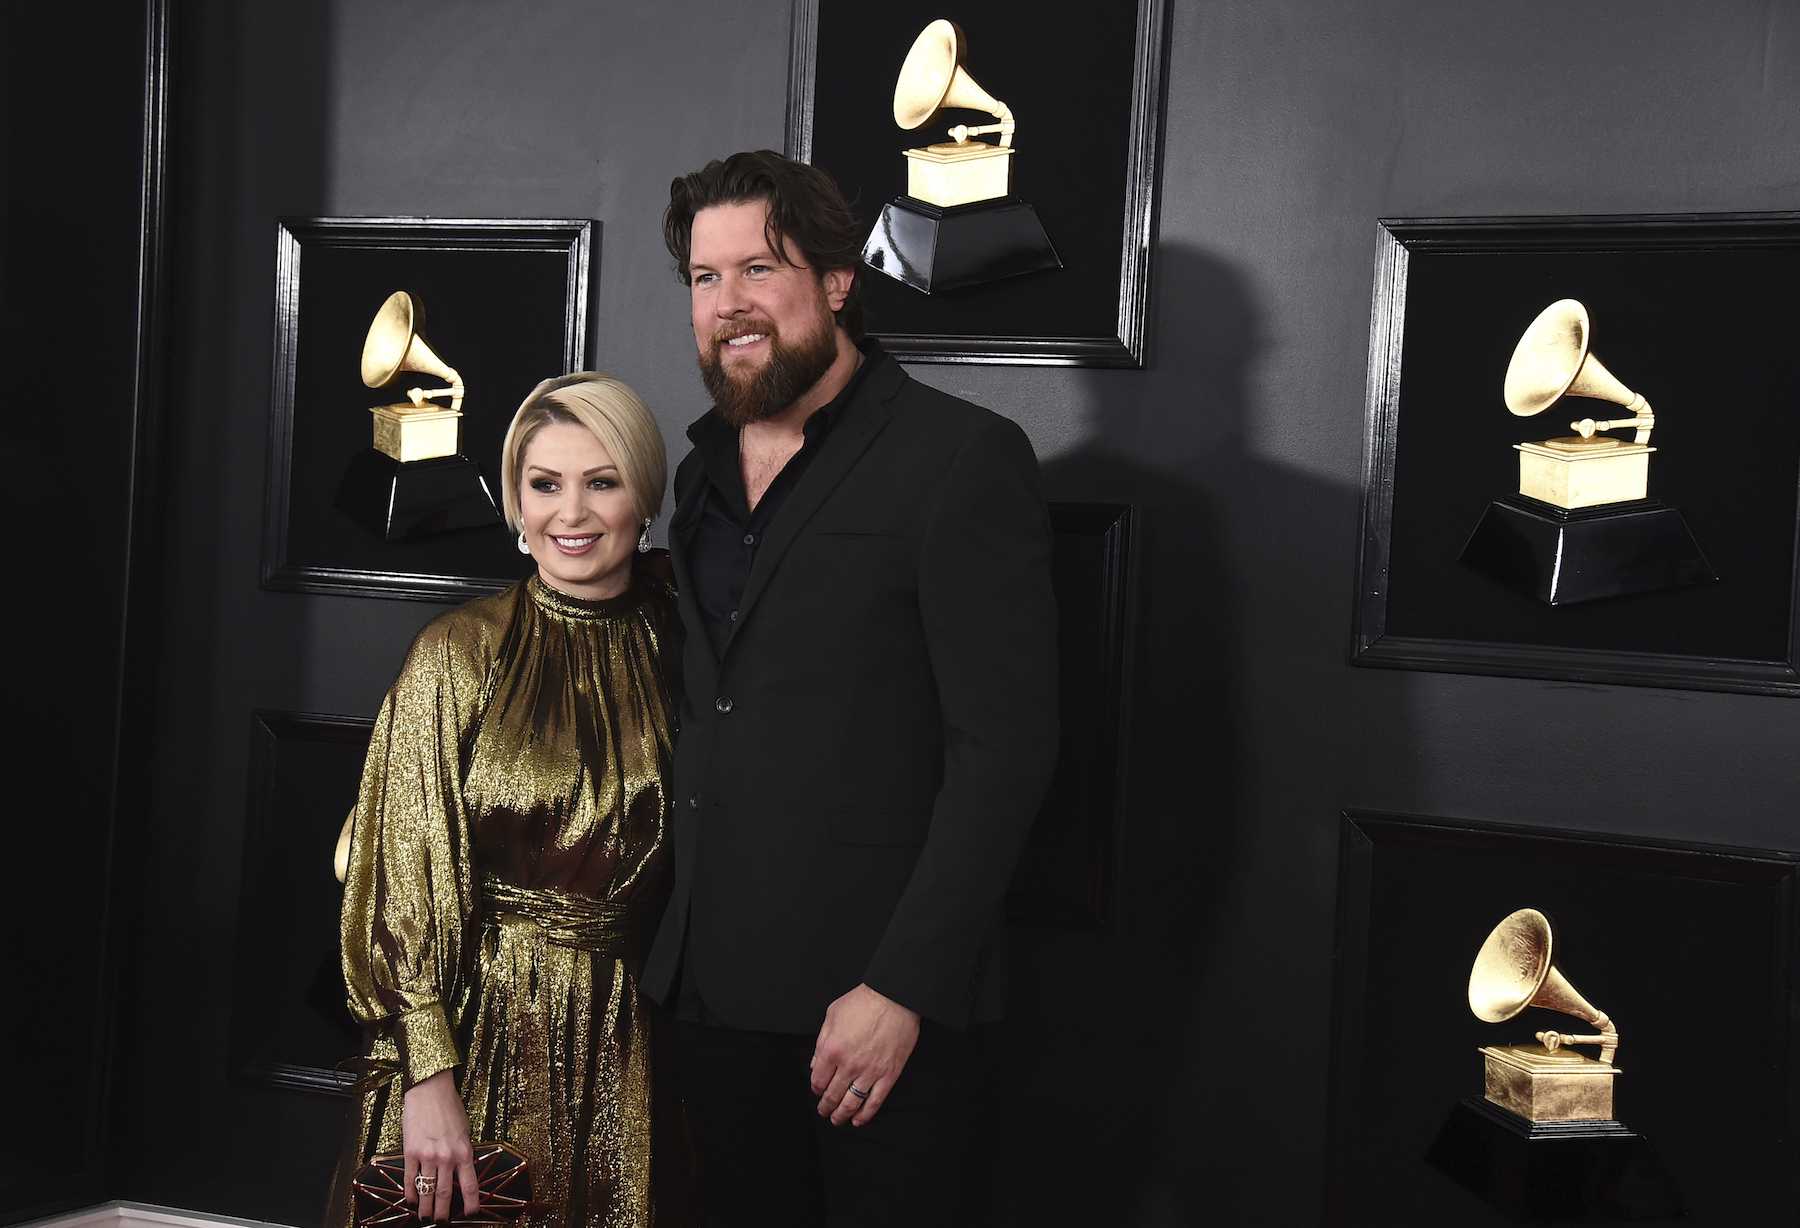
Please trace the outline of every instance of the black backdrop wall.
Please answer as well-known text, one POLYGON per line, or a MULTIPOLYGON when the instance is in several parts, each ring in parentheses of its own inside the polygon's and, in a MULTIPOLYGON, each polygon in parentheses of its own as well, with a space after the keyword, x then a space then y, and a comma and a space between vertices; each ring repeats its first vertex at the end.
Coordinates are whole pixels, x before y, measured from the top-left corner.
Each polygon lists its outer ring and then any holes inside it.
POLYGON ((155 331, 160 231, 164 3, 101 0, 81 6, 12 5, 0 12, 0 378, 6 408, 0 436, 0 501, 9 522, 3 565, 11 587, 3 602, 7 638, 5 775, 6 911, 12 919, 0 964, 7 1006, 0 1013, 0 1051, 8 1055, 0 1141, 0 1203, 11 1216, 96 1201, 108 1192, 106 1150, 120 934, 128 927, 135 897, 129 881, 114 879, 114 862, 149 825, 114 823, 116 812, 143 818, 136 798, 119 796, 116 786, 142 766, 145 687, 153 650, 147 601, 127 620, 128 600, 154 583, 153 477, 160 338, 155 331), (127 647, 144 647, 127 670, 127 647))
MULTIPOLYGON (((1139 506, 1139 604, 1118 927, 1110 935, 1017 925, 1013 1016, 991 1043, 988 1210, 1005 1224, 1302 1224, 1321 1217, 1338 812, 1345 806, 1783 849, 1800 842, 1791 800, 1800 712, 1790 699, 1356 669, 1347 665, 1375 221, 1378 217, 1800 209, 1800 9, 1779 0, 1533 2, 1445 6, 1421 0, 1183 0, 1173 5, 1151 364, 1145 371, 916 367, 914 375, 1015 417, 1039 447, 1051 497, 1139 506)), ((789 0, 593 5, 578 0, 185 2, 178 5, 174 313, 157 710, 136 734, 153 742, 156 766, 127 810, 143 893, 123 989, 111 1195, 302 1225, 317 1222, 342 1102, 227 1076, 236 934, 255 710, 369 716, 431 604, 263 592, 258 587, 276 215, 588 216, 602 221, 593 362, 633 382, 657 411, 673 448, 701 404, 684 307, 656 234, 668 179, 716 155, 783 142, 789 0)))

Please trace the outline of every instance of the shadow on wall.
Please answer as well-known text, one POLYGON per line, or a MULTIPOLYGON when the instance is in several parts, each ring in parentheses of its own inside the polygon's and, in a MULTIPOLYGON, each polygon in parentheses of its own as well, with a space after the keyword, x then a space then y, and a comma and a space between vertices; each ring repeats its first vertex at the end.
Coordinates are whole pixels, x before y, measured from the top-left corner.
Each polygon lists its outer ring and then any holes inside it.
POLYGON ((977 1222, 1018 1225, 1288 1223, 1316 1221, 1321 1179, 1337 826, 1346 642, 1357 513, 1356 493, 1270 462, 1246 448, 1250 372, 1264 343, 1263 324, 1243 275, 1216 255, 1170 243, 1160 251, 1156 367, 1146 372, 1083 372, 1094 416, 1086 445, 1044 466, 1049 498, 1130 502, 1138 507, 1137 613, 1116 930, 1104 935, 1015 923, 1010 1017, 986 1039, 991 1085, 980 1090, 989 1126, 977 1222))

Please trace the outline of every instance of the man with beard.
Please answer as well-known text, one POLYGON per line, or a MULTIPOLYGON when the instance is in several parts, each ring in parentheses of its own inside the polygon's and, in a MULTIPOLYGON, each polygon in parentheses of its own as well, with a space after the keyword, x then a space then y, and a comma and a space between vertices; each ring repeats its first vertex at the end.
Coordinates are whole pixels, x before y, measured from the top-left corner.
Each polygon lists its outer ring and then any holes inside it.
POLYGON ((647 990, 677 1010, 682 1089, 715 1224, 943 1224, 956 1220, 969 1112, 990 1100, 973 1070, 967 1026, 997 1018, 1002 1002, 1003 892, 1050 777, 1056 742, 1055 610, 1049 575, 1050 534, 1031 445, 1011 421, 915 382, 863 330, 859 224, 825 173, 765 151, 737 154, 674 181, 664 234, 689 293, 701 372, 715 406, 688 430, 694 448, 678 468, 670 539, 687 637, 683 706, 672 797, 676 884, 643 976, 647 990))

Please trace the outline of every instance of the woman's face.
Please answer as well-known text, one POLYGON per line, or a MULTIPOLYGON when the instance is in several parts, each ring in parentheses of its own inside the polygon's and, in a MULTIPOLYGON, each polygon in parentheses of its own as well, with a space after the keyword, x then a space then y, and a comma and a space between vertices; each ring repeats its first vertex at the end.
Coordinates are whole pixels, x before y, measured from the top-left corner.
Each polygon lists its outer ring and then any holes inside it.
POLYGON ((631 499, 610 454, 593 433, 578 424, 552 423, 537 431, 525 448, 519 495, 524 534, 542 580, 564 593, 589 600, 619 596, 629 584, 631 561, 640 530, 631 499))

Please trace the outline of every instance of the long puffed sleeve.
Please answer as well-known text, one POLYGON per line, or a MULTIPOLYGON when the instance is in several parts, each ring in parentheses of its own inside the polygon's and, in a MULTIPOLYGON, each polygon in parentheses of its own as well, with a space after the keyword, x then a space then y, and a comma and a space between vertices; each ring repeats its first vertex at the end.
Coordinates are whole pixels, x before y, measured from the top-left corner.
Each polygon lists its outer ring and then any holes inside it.
POLYGON ((470 990, 462 971, 474 908, 470 819, 463 792, 461 754, 484 686, 483 647, 476 625, 453 614, 436 620, 422 632, 382 706, 372 734, 355 815, 341 921, 342 955, 351 1013, 371 1032, 396 1044, 405 1088, 462 1061, 448 1019, 459 1017, 458 1003, 470 990))

